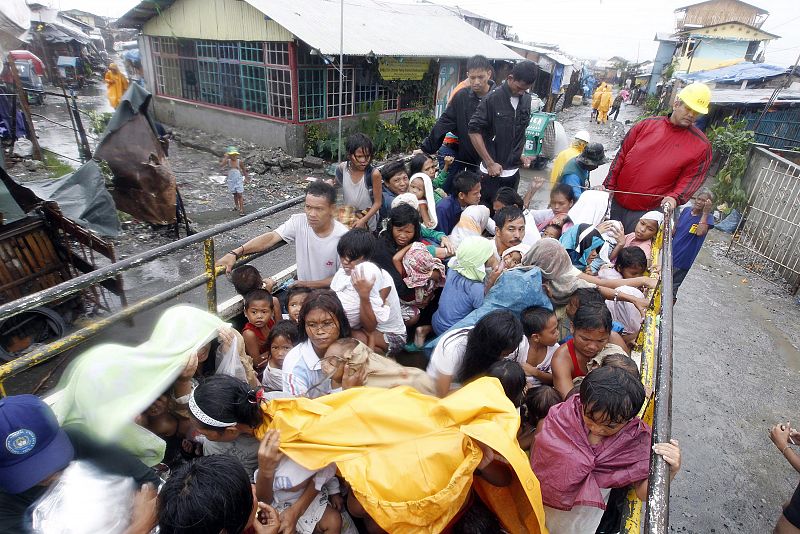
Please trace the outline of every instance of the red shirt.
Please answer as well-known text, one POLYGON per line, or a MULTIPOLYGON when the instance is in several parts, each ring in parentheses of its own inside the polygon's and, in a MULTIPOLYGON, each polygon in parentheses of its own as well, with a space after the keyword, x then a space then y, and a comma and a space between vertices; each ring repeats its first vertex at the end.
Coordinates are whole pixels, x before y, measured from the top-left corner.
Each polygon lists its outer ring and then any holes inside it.
POLYGON ((659 197, 614 193, 614 200, 625 209, 639 211, 658 209, 661 204, 662 197, 669 196, 677 199, 679 205, 687 202, 703 183, 711 162, 712 148, 705 135, 693 125, 687 129, 673 125, 667 117, 653 117, 640 121, 627 134, 617 155, 612 163, 604 184, 607 189, 659 195, 659 197))

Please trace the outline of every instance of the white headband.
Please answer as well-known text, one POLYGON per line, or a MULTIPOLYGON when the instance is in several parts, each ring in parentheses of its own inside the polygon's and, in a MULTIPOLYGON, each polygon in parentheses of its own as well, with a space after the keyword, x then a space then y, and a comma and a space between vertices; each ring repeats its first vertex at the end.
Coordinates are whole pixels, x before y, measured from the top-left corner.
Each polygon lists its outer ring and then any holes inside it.
POLYGON ((188 403, 189 409, 192 414, 196 419, 205 424, 214 427, 232 427, 237 425, 237 422, 225 423, 211 417, 202 411, 197 404, 194 395, 194 390, 190 395, 188 403))

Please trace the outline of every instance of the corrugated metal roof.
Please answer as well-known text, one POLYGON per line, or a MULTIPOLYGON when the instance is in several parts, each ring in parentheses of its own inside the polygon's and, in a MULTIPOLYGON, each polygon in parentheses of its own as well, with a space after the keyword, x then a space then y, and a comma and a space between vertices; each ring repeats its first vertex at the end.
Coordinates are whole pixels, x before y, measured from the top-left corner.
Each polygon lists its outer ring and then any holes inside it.
POLYGON ((509 47, 515 47, 519 49, 534 52, 548 57, 560 64, 565 65, 572 65, 576 62, 574 60, 564 55, 545 48, 509 41, 498 40, 497 42, 509 47))
POLYGON ((673 42, 677 42, 678 40, 672 33, 668 32, 657 32, 655 36, 654 40, 659 41, 673 42))
MULTIPOLYGON (((720 89, 716 88, 712 90, 711 103, 717 105, 748 104, 766 104, 774 91, 774 89, 720 89)), ((796 90, 783 90, 779 94, 776 104, 794 102, 800 105, 800 91, 796 90)))
POLYGON ((716 69, 701 71, 690 73, 677 73, 673 76, 685 81, 696 82, 739 83, 745 80, 757 80, 774 77, 787 73, 789 69, 776 65, 757 63, 745 62, 716 69))
MULTIPOLYGON (((480 53, 490 59, 520 60, 520 56, 442 7, 431 5, 419 5, 395 4, 373 0, 345 0, 344 5, 344 54, 362 56, 372 53, 377 56, 442 57, 467 58, 480 53)), ((327 55, 338 55, 340 50, 340 0, 245 0, 251 5, 284 27, 312 47, 327 55)))

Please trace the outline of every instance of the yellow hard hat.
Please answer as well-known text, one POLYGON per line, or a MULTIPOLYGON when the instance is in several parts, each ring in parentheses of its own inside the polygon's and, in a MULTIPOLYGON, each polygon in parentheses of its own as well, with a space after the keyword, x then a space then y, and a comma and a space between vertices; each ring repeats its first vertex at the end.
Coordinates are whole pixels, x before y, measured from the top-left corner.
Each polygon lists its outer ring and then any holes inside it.
POLYGON ((700 114, 707 114, 709 110, 709 106, 711 97, 711 92, 709 87, 702 83, 696 82, 688 85, 679 91, 677 97, 687 106, 694 111, 700 114))

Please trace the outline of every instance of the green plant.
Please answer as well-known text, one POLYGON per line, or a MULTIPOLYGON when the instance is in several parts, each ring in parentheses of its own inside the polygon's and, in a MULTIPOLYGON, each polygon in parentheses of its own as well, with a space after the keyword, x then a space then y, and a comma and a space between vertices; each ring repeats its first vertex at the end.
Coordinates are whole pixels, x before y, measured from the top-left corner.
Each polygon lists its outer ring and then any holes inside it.
POLYGON ((104 132, 113 114, 109 112, 98 112, 90 109, 87 113, 88 114, 91 126, 91 130, 97 135, 102 135, 104 132))
MULTIPOLYGON (((319 124, 308 124, 305 128, 305 142, 304 147, 307 154, 330 160, 334 160, 338 158, 339 142, 338 137, 338 133, 332 134, 323 126, 319 124)), ((342 140, 342 149, 344 149, 344 143, 342 140)), ((343 138, 347 134, 343 131, 343 138)))
POLYGON ((42 151, 44 165, 51 177, 56 178, 63 176, 70 173, 74 172, 74 168, 58 159, 55 154, 54 154, 44 149, 42 151))
POLYGON ((747 166, 747 155, 754 136, 754 132, 746 129, 747 125, 745 120, 734 121, 731 117, 726 117, 721 125, 709 129, 707 136, 716 155, 719 159, 721 166, 714 179, 712 190, 716 196, 716 203, 723 203, 742 211, 747 201, 746 191, 741 187, 741 180, 745 173, 747 166))

